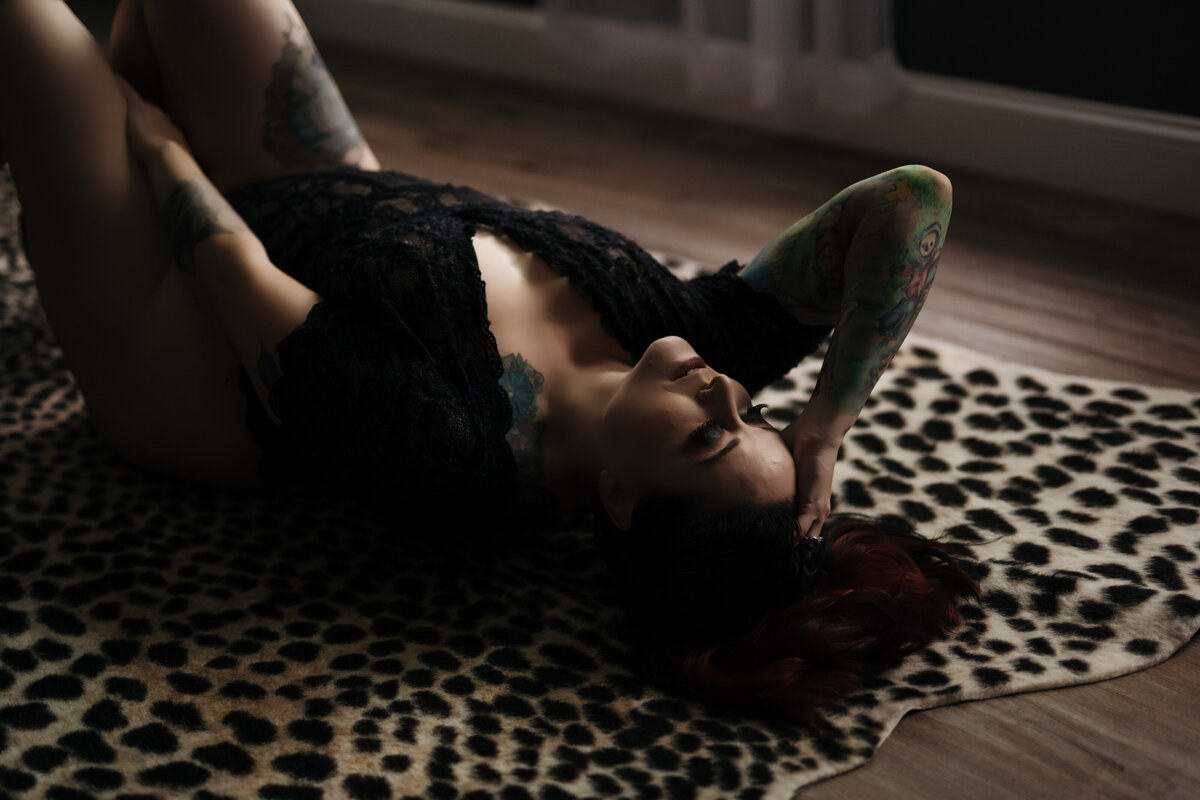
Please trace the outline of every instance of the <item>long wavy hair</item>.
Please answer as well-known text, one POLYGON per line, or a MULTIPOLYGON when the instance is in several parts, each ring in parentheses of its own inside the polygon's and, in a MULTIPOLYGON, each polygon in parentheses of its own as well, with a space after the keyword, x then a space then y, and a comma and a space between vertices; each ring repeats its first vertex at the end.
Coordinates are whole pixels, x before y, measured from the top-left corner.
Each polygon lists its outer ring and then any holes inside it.
POLYGON ((922 538, 901 522, 837 516, 826 522, 819 541, 801 539, 791 503, 701 511, 693 498, 659 497, 639 503, 628 531, 617 530, 602 511, 596 517, 596 541, 615 578, 640 665, 652 679, 700 698, 800 720, 860 687, 867 677, 960 624, 956 603, 978 595, 978 588, 962 567, 963 548, 922 538))

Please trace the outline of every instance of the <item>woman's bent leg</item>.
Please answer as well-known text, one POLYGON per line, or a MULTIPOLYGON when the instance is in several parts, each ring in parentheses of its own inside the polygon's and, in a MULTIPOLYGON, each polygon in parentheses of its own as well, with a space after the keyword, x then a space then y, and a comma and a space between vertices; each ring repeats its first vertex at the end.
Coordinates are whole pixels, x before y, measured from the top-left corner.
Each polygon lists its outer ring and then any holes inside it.
POLYGON ((146 178, 126 149, 125 99, 95 42, 63 2, 55 0, 0 0, 0 145, 7 156, 24 213, 30 259, 43 306, 56 337, 84 395, 95 427, 118 452, 143 465, 180 475, 218 482, 247 483, 256 453, 243 423, 244 403, 235 383, 239 362, 231 346, 193 298, 179 291, 178 282, 166 279, 171 259, 146 178))
POLYGON ((115 21, 110 51, 116 67, 145 65, 147 40, 157 65, 164 106, 184 132, 197 159, 216 186, 223 190, 288 173, 344 166, 378 170, 379 164, 363 137, 290 0, 206 0, 192 3, 175 0, 124 0, 115 21))

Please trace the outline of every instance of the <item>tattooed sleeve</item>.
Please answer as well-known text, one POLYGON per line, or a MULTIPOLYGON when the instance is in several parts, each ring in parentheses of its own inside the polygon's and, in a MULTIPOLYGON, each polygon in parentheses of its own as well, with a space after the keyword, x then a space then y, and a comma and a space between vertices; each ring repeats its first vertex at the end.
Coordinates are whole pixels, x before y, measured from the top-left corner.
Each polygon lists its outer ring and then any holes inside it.
POLYGON ((951 198, 948 184, 930 170, 919 167, 904 167, 855 184, 777 237, 745 267, 740 275, 756 290, 772 293, 801 323, 836 322, 814 397, 825 396, 838 411, 857 415, 919 313, 935 275, 950 216, 951 198))

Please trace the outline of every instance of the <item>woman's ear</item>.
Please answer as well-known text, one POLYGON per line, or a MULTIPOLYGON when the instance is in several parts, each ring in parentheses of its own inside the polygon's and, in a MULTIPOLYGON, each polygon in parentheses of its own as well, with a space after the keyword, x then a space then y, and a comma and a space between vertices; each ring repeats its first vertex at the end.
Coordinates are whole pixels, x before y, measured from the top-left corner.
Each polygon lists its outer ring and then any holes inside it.
POLYGON ((600 499, 614 526, 620 531, 628 531, 636 502, 636 498, 609 470, 602 470, 598 479, 597 488, 600 499))

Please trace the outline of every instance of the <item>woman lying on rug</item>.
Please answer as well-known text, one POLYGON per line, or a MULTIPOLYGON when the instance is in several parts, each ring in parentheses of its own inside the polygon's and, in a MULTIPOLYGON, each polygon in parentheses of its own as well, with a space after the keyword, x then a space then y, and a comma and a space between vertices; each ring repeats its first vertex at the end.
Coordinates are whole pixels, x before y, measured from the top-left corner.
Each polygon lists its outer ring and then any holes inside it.
POLYGON ((23 209, 27 247, 45 310, 102 438, 128 459, 160 472, 223 485, 287 484, 351 492, 393 518, 413 519, 417 502, 479 527, 521 505, 598 508, 598 542, 624 589, 628 616, 659 676, 704 695, 799 714, 853 688, 867 670, 956 622, 954 600, 973 587, 943 551, 917 537, 888 536, 866 522, 825 525, 838 447, 915 319, 935 273, 950 214, 950 184, 935 170, 909 165, 854 184, 784 232, 748 263, 682 283, 631 241, 582 218, 515 208, 476 192, 381 170, 288 0, 123 0, 113 23, 110 67, 64 2, 0 0, 0 153, 9 160, 23 209), (818 385, 800 417, 778 432, 750 397, 815 350, 833 329, 818 385), (113 70, 170 112, 148 103, 113 70))

